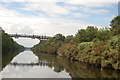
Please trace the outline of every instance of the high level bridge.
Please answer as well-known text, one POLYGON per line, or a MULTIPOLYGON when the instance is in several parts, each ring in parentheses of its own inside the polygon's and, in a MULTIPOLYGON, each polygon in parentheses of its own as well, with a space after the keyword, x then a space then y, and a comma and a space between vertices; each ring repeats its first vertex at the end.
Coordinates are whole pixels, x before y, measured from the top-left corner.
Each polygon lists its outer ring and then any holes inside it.
POLYGON ((41 36, 32 34, 34 35, 32 35, 20 34, 9 34, 10 37, 14 37, 17 38, 22 37, 29 38, 36 39, 36 38, 40 40, 47 40, 52 37, 48 36, 44 36, 43 35, 41 36))

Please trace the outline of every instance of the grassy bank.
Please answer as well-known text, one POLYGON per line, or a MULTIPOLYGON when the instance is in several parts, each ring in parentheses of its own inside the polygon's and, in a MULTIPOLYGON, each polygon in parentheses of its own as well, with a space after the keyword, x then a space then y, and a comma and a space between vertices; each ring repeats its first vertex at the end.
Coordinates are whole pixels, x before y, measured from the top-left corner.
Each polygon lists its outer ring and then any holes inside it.
POLYGON ((70 35, 65 37, 65 36, 61 34, 57 34, 52 38, 46 41, 43 41, 39 44, 33 47, 33 50, 37 52, 42 52, 46 53, 57 54, 59 56, 65 57, 71 60, 76 60, 82 62, 88 63, 93 65, 105 68, 110 68, 118 70, 120 70, 120 44, 119 46, 120 42, 120 16, 117 16, 112 20, 110 26, 112 26, 108 28, 104 28, 98 29, 98 28, 93 26, 89 26, 85 29, 80 29, 75 35, 75 36, 70 35))

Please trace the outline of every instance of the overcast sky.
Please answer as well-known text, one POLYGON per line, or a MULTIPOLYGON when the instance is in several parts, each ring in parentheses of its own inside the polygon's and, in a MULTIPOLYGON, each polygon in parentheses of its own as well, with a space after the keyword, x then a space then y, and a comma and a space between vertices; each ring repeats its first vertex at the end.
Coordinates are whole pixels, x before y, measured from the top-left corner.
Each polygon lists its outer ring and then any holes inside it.
MULTIPOLYGON (((110 22, 114 16, 118 15, 118 5, 117 5, 119 0, 77 0, 35 0, 1 0, 0 3, 0 26, 8 33, 14 33, 29 34, 44 35, 53 36, 58 33, 63 33, 61 34, 68 35, 74 34, 79 30, 77 29, 85 28, 89 25, 93 25, 99 27, 99 28, 104 27, 109 27, 110 22)), ((13 39, 15 40, 20 44, 21 44, 27 47, 30 47, 39 42, 39 40, 25 39, 22 38, 18 39, 13 39)))

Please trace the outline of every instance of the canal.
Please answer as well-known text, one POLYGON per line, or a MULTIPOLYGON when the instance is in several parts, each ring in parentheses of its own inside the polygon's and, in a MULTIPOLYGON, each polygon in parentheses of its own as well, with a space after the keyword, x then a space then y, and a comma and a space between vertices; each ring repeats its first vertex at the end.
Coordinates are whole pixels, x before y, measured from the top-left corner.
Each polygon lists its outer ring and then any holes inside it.
POLYGON ((26 50, 17 54, 19 53, 13 53, 8 56, 9 55, 3 55, 3 69, 1 70, 2 78, 120 78, 120 72, 118 71, 113 70, 109 69, 101 69, 90 65, 85 63, 83 63, 72 61, 68 61, 67 59, 55 56, 55 55, 43 53, 34 53, 30 50, 26 50))

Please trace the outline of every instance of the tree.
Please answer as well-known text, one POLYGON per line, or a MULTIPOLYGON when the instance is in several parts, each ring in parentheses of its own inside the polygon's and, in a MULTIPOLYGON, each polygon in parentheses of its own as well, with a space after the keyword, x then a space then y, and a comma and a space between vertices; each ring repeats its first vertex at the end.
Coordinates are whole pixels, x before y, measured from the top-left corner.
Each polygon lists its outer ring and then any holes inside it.
POLYGON ((98 33, 98 28, 97 28, 93 26, 88 26, 87 29, 80 29, 76 35, 75 36, 75 41, 78 42, 87 42, 92 41, 95 37, 96 39, 97 31, 98 33))
POLYGON ((56 34, 55 37, 55 41, 64 41, 65 37, 64 35, 60 34, 56 34))
POLYGON ((73 35, 70 35, 66 37, 65 40, 66 43, 70 42, 73 38, 73 35))
POLYGON ((111 26, 111 31, 112 31, 114 35, 119 34, 120 34, 120 16, 116 16, 116 17, 112 19, 110 26, 111 26))
POLYGON ((116 16, 116 17, 112 19, 110 26, 115 29, 117 29, 119 27, 120 29, 120 16, 116 16))
POLYGON ((75 36, 75 42, 79 42, 77 43, 81 42, 85 42, 86 40, 86 30, 85 29, 82 29, 78 30, 77 34, 75 36))
POLYGON ((96 38, 98 30, 98 28, 93 26, 88 26, 86 30, 87 37, 87 41, 91 41, 95 38, 96 38))
POLYGON ((113 36, 111 35, 111 31, 109 29, 105 28, 101 28, 97 33, 97 38, 101 41, 107 40, 111 38, 109 37, 113 36))
POLYGON ((3 31, 2 30, 2 34, 1 33, 0 35, 2 35, 2 51, 5 53, 10 52, 8 51, 13 51, 20 50, 24 49, 24 47, 20 45, 11 38, 8 34, 3 31))

